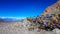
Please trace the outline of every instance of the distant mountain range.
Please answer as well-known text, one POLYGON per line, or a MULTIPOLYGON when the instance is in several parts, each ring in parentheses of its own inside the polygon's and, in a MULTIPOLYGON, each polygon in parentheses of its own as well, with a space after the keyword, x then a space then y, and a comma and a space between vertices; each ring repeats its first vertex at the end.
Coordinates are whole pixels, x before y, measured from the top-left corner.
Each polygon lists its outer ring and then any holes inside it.
POLYGON ((0 18, 0 22, 20 22, 24 19, 20 19, 10 18, 0 18))

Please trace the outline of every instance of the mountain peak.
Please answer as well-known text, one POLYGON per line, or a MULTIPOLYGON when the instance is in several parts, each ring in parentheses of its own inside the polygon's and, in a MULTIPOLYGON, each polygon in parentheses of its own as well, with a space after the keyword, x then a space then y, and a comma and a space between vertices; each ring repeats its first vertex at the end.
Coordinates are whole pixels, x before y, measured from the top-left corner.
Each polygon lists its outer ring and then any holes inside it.
POLYGON ((60 0, 58 1, 54 4, 50 6, 47 7, 43 14, 53 14, 57 13, 60 14, 60 0))

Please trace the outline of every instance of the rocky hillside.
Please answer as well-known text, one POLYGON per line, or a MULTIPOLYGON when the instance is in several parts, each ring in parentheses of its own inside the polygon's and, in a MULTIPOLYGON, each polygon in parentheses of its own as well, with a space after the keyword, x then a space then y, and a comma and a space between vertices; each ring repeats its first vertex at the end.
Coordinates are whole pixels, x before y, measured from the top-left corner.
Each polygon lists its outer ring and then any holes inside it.
POLYGON ((39 16, 30 20, 32 24, 33 28, 35 28, 35 30, 37 26, 38 29, 42 29, 47 31, 47 30, 51 31, 55 29, 56 28, 60 29, 60 0, 59 0, 54 4, 52 5, 47 7, 46 10, 42 13, 43 14, 39 16))
POLYGON ((57 1, 55 4, 52 5, 47 7, 45 11, 42 13, 42 15, 37 18, 37 23, 40 23, 41 26, 43 27, 42 29, 45 29, 46 30, 46 29, 50 29, 53 30, 54 28, 56 28, 56 27, 60 29, 60 25, 59 25, 60 24, 60 0, 57 1), (44 27, 43 25, 45 25, 44 27), (52 28, 49 28, 52 27, 52 28), (42 25, 41 24, 42 23, 42 25), (47 28, 45 29, 45 28, 47 28))

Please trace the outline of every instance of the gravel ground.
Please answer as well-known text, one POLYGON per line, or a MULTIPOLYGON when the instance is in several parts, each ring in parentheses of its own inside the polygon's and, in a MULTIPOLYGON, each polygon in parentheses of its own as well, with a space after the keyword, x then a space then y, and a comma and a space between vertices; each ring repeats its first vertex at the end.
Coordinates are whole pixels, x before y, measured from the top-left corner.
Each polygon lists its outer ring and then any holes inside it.
MULTIPOLYGON (((0 24, 0 34, 56 34, 54 32, 50 31, 39 31, 41 32, 33 31, 27 31, 26 28, 21 28, 20 26, 16 25, 18 23, 2 23, 4 24, 0 24)), ((20 23, 19 25, 21 25, 20 23)))

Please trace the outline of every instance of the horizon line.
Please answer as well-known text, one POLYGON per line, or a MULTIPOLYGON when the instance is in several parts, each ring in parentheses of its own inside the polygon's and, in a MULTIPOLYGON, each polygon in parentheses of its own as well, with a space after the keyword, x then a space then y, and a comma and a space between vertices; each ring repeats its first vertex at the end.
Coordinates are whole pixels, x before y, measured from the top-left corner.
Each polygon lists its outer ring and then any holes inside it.
POLYGON ((1 18, 8 18, 19 19, 23 19, 27 17, 0 17, 1 18))

